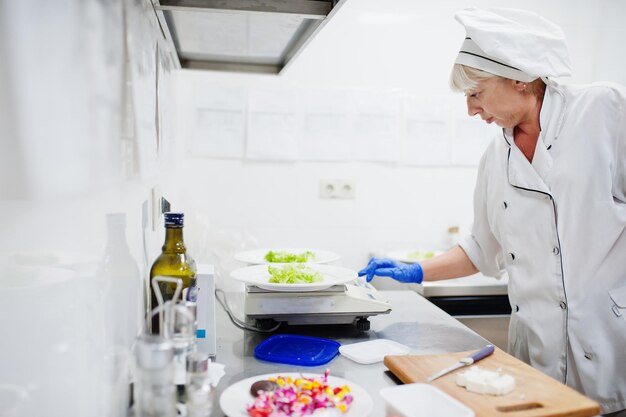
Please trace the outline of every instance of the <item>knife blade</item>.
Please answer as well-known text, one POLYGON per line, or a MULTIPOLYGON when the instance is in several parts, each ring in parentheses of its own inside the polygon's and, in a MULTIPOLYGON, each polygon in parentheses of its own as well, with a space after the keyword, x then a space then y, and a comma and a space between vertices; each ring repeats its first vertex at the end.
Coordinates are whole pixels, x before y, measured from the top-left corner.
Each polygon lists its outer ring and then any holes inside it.
POLYGON ((467 357, 462 358, 457 362, 452 365, 437 372, 429 377, 426 381, 429 383, 440 377, 460 368, 466 366, 468 366, 492 354, 496 348, 492 344, 486 346, 480 350, 471 355, 467 357))

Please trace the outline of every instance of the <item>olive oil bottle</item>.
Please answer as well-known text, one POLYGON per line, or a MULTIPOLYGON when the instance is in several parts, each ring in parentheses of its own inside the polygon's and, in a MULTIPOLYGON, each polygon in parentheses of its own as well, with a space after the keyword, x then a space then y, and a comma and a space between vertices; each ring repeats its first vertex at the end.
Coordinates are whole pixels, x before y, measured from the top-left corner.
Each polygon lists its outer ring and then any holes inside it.
MULTIPOLYGON (((192 257, 187 253, 183 238, 184 213, 164 213, 165 233, 165 240, 161 253, 154 262, 150 270, 150 293, 151 311, 158 306, 158 301, 152 285, 152 279, 156 276, 164 276, 182 279, 182 299, 188 301, 196 301, 197 297, 196 276, 196 264, 192 257)), ((160 282, 159 286, 164 302, 172 299, 176 289, 176 284, 168 282, 160 282)), ((159 314, 152 316, 151 325, 151 334, 158 334, 160 331, 159 314)))

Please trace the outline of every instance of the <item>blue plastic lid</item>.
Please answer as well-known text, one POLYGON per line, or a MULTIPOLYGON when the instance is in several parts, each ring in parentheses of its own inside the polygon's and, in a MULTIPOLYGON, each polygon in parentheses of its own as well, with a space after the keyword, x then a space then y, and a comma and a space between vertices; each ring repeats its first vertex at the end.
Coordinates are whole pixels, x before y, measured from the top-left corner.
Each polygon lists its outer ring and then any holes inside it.
POLYGON ((283 334, 271 336, 262 342, 255 348, 254 353, 255 357, 262 360, 286 364, 306 366, 316 366, 325 364, 332 360, 339 352, 340 343, 333 340, 321 338, 305 336, 283 334))

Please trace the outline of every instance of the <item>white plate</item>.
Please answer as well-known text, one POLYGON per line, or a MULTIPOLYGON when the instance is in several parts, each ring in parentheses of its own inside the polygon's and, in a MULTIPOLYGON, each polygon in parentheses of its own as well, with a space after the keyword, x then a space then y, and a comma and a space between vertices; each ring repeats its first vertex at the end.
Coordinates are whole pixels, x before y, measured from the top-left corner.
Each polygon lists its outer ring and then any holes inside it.
POLYGON ((259 264, 265 264, 269 263, 265 260, 265 256, 269 251, 278 252, 285 252, 293 254, 300 254, 309 251, 314 253, 314 259, 307 262, 308 263, 313 263, 317 264, 334 262, 340 258, 338 255, 332 252, 328 251, 314 249, 300 248, 262 248, 259 249, 241 252, 234 255, 234 258, 238 261, 254 265, 259 264))
POLYGON ((260 288, 273 291, 286 292, 304 292, 321 290, 336 285, 345 283, 357 279, 357 272, 347 268, 329 265, 311 264, 307 264, 307 268, 317 271, 323 275, 323 281, 311 283, 297 284, 269 283, 271 276, 268 271, 268 264, 262 265, 255 265, 237 269, 231 272, 231 277, 235 279, 260 288))
POLYGON ((407 346, 391 340, 385 339, 377 339, 368 341, 339 346, 339 351, 341 355, 361 364, 371 364, 383 361, 385 356, 390 355, 404 355, 410 353, 410 348, 407 346))
POLYGON ((387 415, 395 415, 403 417, 475 417, 475 412, 463 404, 443 391, 430 384, 415 383, 384 388, 379 391, 381 397, 385 400, 386 404, 387 415))
POLYGON ((391 259, 410 264, 418 262, 427 259, 424 255, 431 253, 436 256, 444 252, 437 250, 429 250, 415 249, 413 250, 399 250, 387 252, 386 257, 391 259))
MULTIPOLYGON (((253 403, 254 399, 250 392, 250 388, 253 383, 260 380, 265 380, 271 377, 285 376, 289 376, 297 378, 302 375, 309 377, 321 378, 322 374, 296 373, 272 373, 253 377, 242 380, 230 386, 221 394, 219 402, 223 413, 230 417, 249 417, 245 407, 253 403)), ((349 410, 345 414, 341 414, 342 417, 367 417, 370 413, 373 407, 373 402, 370 396, 363 388, 356 384, 339 377, 331 376, 328 377, 328 384, 332 386, 341 386, 346 385, 349 387, 354 399, 349 410)))

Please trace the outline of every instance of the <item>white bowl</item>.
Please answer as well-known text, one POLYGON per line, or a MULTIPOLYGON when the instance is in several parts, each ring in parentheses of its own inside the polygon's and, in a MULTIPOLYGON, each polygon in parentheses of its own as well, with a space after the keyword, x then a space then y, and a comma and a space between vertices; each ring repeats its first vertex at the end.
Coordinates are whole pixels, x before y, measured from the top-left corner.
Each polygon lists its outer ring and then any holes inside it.
POLYGON ((380 394, 386 403, 386 416, 411 417, 475 417, 474 411, 436 387, 428 384, 418 383, 413 383, 390 387, 380 390, 380 394))

